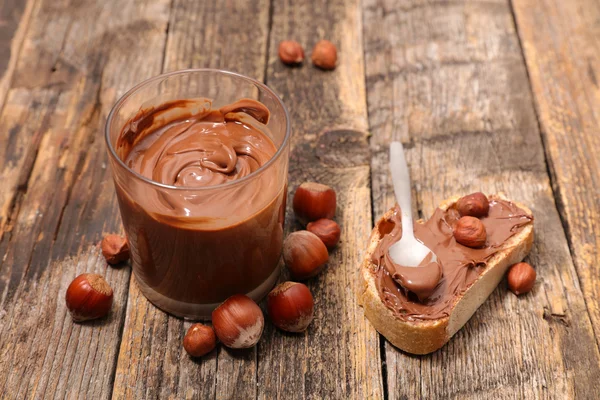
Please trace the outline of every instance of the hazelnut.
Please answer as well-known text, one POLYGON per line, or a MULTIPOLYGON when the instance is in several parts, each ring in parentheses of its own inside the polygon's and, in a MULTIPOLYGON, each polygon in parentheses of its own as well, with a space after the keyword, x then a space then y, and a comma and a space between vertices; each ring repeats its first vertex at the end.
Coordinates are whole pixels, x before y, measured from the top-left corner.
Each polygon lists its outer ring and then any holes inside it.
POLYGON ((529 264, 524 262, 520 262, 510 267, 508 274, 508 286, 511 291, 516 295, 527 293, 532 289, 535 283, 536 277, 536 272, 534 268, 529 264))
POLYGON ((304 51, 302 47, 298 42, 291 40, 288 40, 280 42, 278 50, 279 57, 282 62, 287 65, 292 65, 302 63, 304 59, 304 51))
POLYGON ((293 209, 298 220, 304 224, 308 222, 315 221, 322 218, 326 218, 330 219, 334 217, 336 209, 336 194, 334 190, 328 186, 319 183, 311 182, 305 182, 298 187, 294 195, 293 202, 293 209))
POLYGON ((189 355, 193 357, 201 357, 211 352, 216 346, 216 337, 213 329, 209 326, 198 323, 191 325, 184 338, 183 344, 184 348, 189 355))
POLYGON ((69 286, 66 293, 66 305, 74 321, 85 321, 103 317, 109 313, 113 300, 113 290, 101 275, 84 273, 75 278, 69 286))
POLYGON ((324 267, 327 262, 329 257, 327 249, 323 242, 314 234, 308 231, 298 231, 290 234, 284 242, 283 249, 283 255, 284 261, 293 278, 299 280, 304 280, 312 277, 318 274, 324 267))
POLYGON ((259 306, 251 299, 247 296, 238 294, 230 297, 215 309, 212 313, 212 320, 214 331, 221 342, 228 347, 237 349, 253 347, 259 340, 262 334, 264 326, 264 319, 263 314, 259 306))
POLYGON ((321 239, 325 245, 329 248, 333 248, 338 242, 340 238, 341 232, 339 225, 335 221, 328 219, 319 219, 319 220, 312 222, 307 225, 307 230, 313 233, 321 239))
POLYGON ((465 246, 473 248, 478 248, 485 245, 487 238, 485 227, 479 219, 469 216, 464 216, 459 219, 454 229, 454 236, 457 242, 465 246))
POLYGON ((334 44, 327 40, 320 40, 315 46, 312 53, 311 58, 314 65, 322 69, 328 70, 332 70, 336 67, 337 57, 337 50, 334 44))
POLYGON ((267 305, 268 313, 274 325, 280 329, 289 332, 303 332, 313 320, 314 312, 314 301, 311 293, 307 286, 301 283, 291 282, 288 281, 280 284, 269 293, 267 300, 267 305))
POLYGON ((121 236, 116 234, 109 234, 102 239, 101 245, 102 253, 106 260, 110 264, 117 264, 125 261, 129 259, 130 253, 129 244, 127 238, 121 236))
POLYGON ((470 216, 479 218, 487 215, 489 210, 489 203, 488 199, 484 194, 480 192, 476 192, 461 198, 457 201, 456 206, 457 211, 459 212, 461 216, 470 216))

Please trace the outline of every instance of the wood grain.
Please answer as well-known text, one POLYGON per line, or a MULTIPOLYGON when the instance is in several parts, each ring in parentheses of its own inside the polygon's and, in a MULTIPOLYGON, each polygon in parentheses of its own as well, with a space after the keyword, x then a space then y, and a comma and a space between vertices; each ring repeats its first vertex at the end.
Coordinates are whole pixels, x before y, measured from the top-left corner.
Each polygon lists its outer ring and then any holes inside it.
POLYGON ((600 167, 600 136, 598 130, 600 118, 600 40, 600 4, 594 1, 578 0, 565 2, 547 1, 536 2, 519 0, 513 0, 513 7, 528 69, 555 193, 584 296, 593 323, 597 341, 600 340, 600 285, 598 279, 600 275, 600 167))
MULTIPOLYGON (((161 359, 161 355, 148 350, 140 352, 150 340, 162 343, 157 349, 167 348, 170 353, 182 352, 174 364, 162 365, 162 371, 177 370, 193 376, 198 369, 202 374, 193 379, 178 382, 165 380, 154 383, 162 388, 161 394, 167 396, 184 393, 189 397, 213 395, 218 398, 289 397, 291 393, 310 398, 349 396, 356 398, 369 394, 379 398, 383 395, 379 369, 377 336, 358 312, 354 299, 353 270, 346 271, 341 265, 359 265, 353 243, 366 237, 370 226, 368 176, 366 137, 366 110, 364 106, 364 86, 355 84, 351 87, 340 84, 358 71, 343 68, 331 76, 307 66, 306 76, 311 77, 302 88, 277 90, 284 95, 302 90, 312 92, 320 91, 321 82, 327 79, 330 93, 319 103, 314 103, 309 111, 314 112, 326 105, 338 107, 332 96, 334 91, 353 90, 362 104, 353 101, 339 110, 328 110, 309 127, 310 135, 294 142, 294 158, 316 159, 314 141, 320 133, 317 143, 340 142, 340 132, 334 129, 330 132, 320 132, 324 126, 360 129, 344 135, 361 145, 363 166, 347 169, 326 169, 311 178, 334 184, 341 196, 351 207, 340 217, 349 228, 346 234, 348 245, 333 258, 326 282, 315 283, 317 302, 317 328, 306 335, 285 335, 269 326, 257 349, 237 353, 221 347, 216 353, 216 357, 194 362, 183 353, 180 343, 168 341, 166 331, 157 337, 154 327, 156 312, 136 290, 133 283, 115 385, 115 395, 147 395, 148 383, 142 378, 147 372, 146 359, 161 359), (337 376, 325 367, 332 362, 343 365, 337 376), (348 317, 347 325, 338 332, 336 327, 348 317), (339 350, 320 352, 320 348, 331 349, 335 343, 339 350), (341 379, 348 380, 346 386, 338 384, 341 379), (344 170, 343 179, 334 176, 344 170), (131 315, 135 315, 135 322, 129 323, 131 315), (316 365, 317 369, 309 370, 308 365, 316 365), (215 385, 214 394, 208 390, 215 385)), ((230 69, 261 79, 265 68, 266 48, 268 7, 266 3, 257 5, 256 9, 224 4, 204 5, 191 1, 174 3, 165 60, 165 71, 187 67, 213 67, 230 69), (241 40, 254 46, 242 46, 228 41, 245 26, 241 40), (225 20, 252 17, 252 21, 238 23, 227 31, 225 20), (203 26, 203 35, 196 32, 199 25, 203 26)), ((275 80, 276 74, 289 72, 276 59, 278 39, 274 38, 270 42, 268 80, 275 80)), ((351 143, 329 158, 330 162, 357 159, 349 156, 354 148, 351 143)), ((290 184, 302 182, 297 168, 309 165, 309 160, 299 164, 291 162, 292 176, 290 184)), ((174 337, 188 327, 175 324, 167 329, 174 337)), ((361 52, 347 44, 349 60, 361 57, 361 52)), ((355 20, 359 11, 355 3, 349 12, 355 20)), ((301 112, 293 116, 300 121, 307 116, 301 112)), ((347 27, 351 21, 347 18, 339 22, 347 27)), ((293 223, 292 216, 288 213, 288 227, 293 223)), ((291 107, 303 108, 301 104, 292 102, 291 107)), ((274 22, 280 18, 275 10, 274 22)))
POLYGON ((373 204, 376 218, 393 204, 393 195, 387 167, 387 146, 392 139, 405 142, 414 186, 414 205, 420 216, 428 217, 442 200, 452 195, 481 190, 488 193, 503 191, 511 198, 529 205, 535 214, 536 241, 528 260, 538 269, 538 282, 530 294, 517 298, 502 283, 460 332, 443 349, 428 356, 416 357, 405 354, 386 343, 385 352, 389 398, 585 398, 598 391, 600 356, 547 175, 542 142, 535 115, 526 71, 508 1, 390 1, 368 0, 363 3, 365 11, 365 55, 368 102, 371 131, 373 204))
MULTIPOLYGON (((23 42, 26 33, 28 29, 35 0, 5 0, 0 5, 0 109, 4 103, 8 91, 23 42)), ((3 215, 0 213, 0 228, 2 225, 3 215)))
MULTIPOLYGON (((0 63, 0 111, 4 106, 6 99, 26 32, 28 27, 35 1, 31 0, 26 2, 10 1, 2 4, 0 11, 0 51, 2 55, 0 63)), ((19 194, 22 184, 18 172, 24 164, 28 164, 27 157, 22 157, 19 153, 15 155, 11 154, 16 151, 22 151, 22 147, 15 145, 17 135, 10 135, 11 141, 5 141, 6 145, 1 151, 0 156, 4 162, 0 177, 3 183, 3 189, 0 193, 0 238, 8 228, 9 230, 10 214, 19 194)))
MULTIPOLYGON (((383 397, 378 336, 366 320, 356 302, 358 268, 371 227, 369 179, 369 158, 362 41, 362 14, 359 1, 287 1, 274 1, 269 60, 266 82, 281 95, 291 114, 293 130, 289 180, 290 197, 298 185, 305 181, 316 181, 332 186, 339 196, 336 218, 342 229, 341 244, 331 253, 327 270, 307 283, 315 299, 315 319, 304 335, 285 335, 270 326, 266 327, 265 338, 259 345, 258 361, 258 395, 259 399, 288 398, 345 398, 358 399, 383 397), (310 64, 310 55, 314 44, 323 37, 337 45, 339 57, 338 67, 330 72, 319 70, 310 64), (276 57, 279 42, 288 39, 296 40, 304 46, 306 57, 303 67, 287 68, 276 57)), ((289 230, 301 229, 289 208, 286 223, 289 230)))
POLYGON ((118 231, 120 226, 102 135, 104 118, 119 94, 143 77, 153 75, 160 71, 162 55, 152 50, 164 47, 169 1, 86 2, 72 1, 40 1, 35 4, 0 120, 0 133, 4 144, 0 158, 3 181, 10 189, 16 182, 17 194, 13 201, 3 197, 2 208, 6 214, 6 231, 0 244, 3 256, 0 271, 0 356, 0 392, 11 398, 75 397, 110 398, 124 317, 130 273, 128 268, 107 268, 96 244, 105 232, 118 231), (115 305, 108 318, 89 323, 74 324, 65 309, 64 296, 68 284, 76 275, 85 271, 103 273, 115 291, 115 305))
MULTIPOLYGON (((600 333, 598 227, 599 139, 597 134, 600 6, 591 0, 553 1, 513 0, 512 11, 508 0, 349 0, 272 1, 117 0, 95 1, 67 0, 7 0, 0 7, 0 181, 0 397, 7 398, 384 398, 593 398, 600 390, 598 338, 600 333), (226 68, 265 81, 285 100, 293 125, 289 194, 306 179, 332 185, 338 193, 337 220, 342 227, 342 239, 323 274, 308 282, 316 301, 316 317, 306 334, 284 334, 267 324, 262 341, 251 351, 234 352, 221 347, 200 361, 189 358, 180 345, 189 323, 162 313, 141 295, 128 266, 108 269, 96 245, 104 233, 122 230, 102 137, 105 118, 116 99, 137 82, 164 71, 192 67, 226 68), (373 221, 394 203, 387 171, 387 146, 392 139, 405 142, 414 183, 414 206, 420 216, 429 216, 442 198, 475 190, 500 191, 531 206, 536 216, 536 241, 529 260, 538 270, 538 282, 531 294, 516 298, 502 284, 449 344, 431 356, 415 357, 400 352, 378 336, 355 303, 358 268, 373 221), (69 282, 81 272, 101 272, 115 289, 115 306, 107 319, 74 325, 62 300, 69 282), (322 37, 339 46, 339 66, 332 72, 319 71, 310 64, 311 47, 322 37), (284 67, 277 58, 278 42, 291 38, 303 43, 308 60, 299 68, 284 67)), ((301 229, 289 207, 286 219, 286 232, 301 229)))
MULTIPOLYGON (((237 352, 221 347, 210 355, 199 360, 191 359, 182 347, 183 338, 191 323, 168 315, 158 310, 144 298, 132 277, 127 313, 117 368, 113 394, 117 398, 213 398, 221 399, 254 398, 257 388, 257 359, 256 348, 237 352)), ((269 5, 267 0, 256 2, 238 2, 175 0, 170 11, 167 42, 164 55, 163 72, 188 68, 219 68, 233 71, 262 80, 265 68, 267 46, 269 5)))

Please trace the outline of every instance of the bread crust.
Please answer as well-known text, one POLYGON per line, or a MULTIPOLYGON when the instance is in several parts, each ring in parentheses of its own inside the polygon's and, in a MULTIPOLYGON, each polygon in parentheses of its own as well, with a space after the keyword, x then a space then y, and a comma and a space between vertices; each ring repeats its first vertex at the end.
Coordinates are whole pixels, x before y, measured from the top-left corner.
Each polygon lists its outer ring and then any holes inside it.
MULTIPOLYGON (((385 213, 383 217, 378 220, 371 234, 364 260, 360 268, 361 285, 359 287, 358 300, 371 324, 391 343, 400 349, 413 354, 426 354, 436 351, 449 341, 452 336, 464 325, 495 289, 510 266, 521 261, 530 252, 533 242, 533 223, 528 224, 516 235, 510 238, 505 244, 505 248, 497 253, 489 260, 486 268, 473 284, 461 295, 457 297, 448 317, 432 320, 425 320, 407 321, 397 318, 391 310, 387 308, 381 300, 375 284, 373 272, 378 267, 372 263, 371 258, 380 240, 379 225, 393 214, 394 207, 385 213)), ((446 210, 456 203, 460 196, 456 196, 446 200, 440 204, 439 208, 446 210)), ((531 216, 532 214, 530 209, 519 203, 512 202, 531 216)), ((500 199, 509 201, 503 194, 488 196, 492 199, 500 199)))

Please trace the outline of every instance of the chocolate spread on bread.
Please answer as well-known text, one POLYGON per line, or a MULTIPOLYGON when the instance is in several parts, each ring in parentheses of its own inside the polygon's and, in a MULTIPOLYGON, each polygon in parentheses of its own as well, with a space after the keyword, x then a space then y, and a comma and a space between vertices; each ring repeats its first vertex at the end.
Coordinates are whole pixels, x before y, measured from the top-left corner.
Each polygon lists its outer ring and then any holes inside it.
POLYGON ((533 221, 533 217, 509 201, 490 197, 488 216, 480 218, 487 231, 487 242, 483 248, 470 248, 457 243, 453 235, 453 229, 460 217, 458 212, 454 206, 445 211, 438 208, 427 222, 415 224, 414 232, 416 237, 435 253, 441 266, 441 278, 438 283, 438 266, 426 259, 420 267, 403 267, 393 263, 388 253, 389 247, 400 239, 402 234, 400 209, 396 207, 391 217, 380 222, 377 227, 381 238, 371 258, 376 286, 382 301, 394 314, 397 318, 404 320, 433 320, 447 317, 457 298, 471 286, 485 269, 489 260, 500 251, 508 240, 533 221))

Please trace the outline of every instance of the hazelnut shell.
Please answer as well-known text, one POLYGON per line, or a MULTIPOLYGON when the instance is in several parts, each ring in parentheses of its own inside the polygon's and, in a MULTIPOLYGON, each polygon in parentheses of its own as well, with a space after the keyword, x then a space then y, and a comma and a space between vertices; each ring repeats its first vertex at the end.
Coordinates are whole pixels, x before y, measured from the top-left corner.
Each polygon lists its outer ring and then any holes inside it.
POLYGON ((113 290, 101 275, 95 274, 84 273, 75 278, 68 287, 65 298, 67 308, 71 314, 73 320, 78 322, 100 318, 108 314, 112 306, 113 300, 113 290))
POLYGON ((331 42, 327 40, 320 40, 315 46, 312 53, 311 58, 313 64, 319 68, 326 70, 331 70, 335 69, 337 61, 337 49, 335 45, 331 42))
POLYGON ((280 329, 289 332, 301 332, 307 329, 314 316, 314 300, 312 295, 307 286, 301 283, 291 282, 287 281, 280 284, 271 291, 267 298, 267 307, 269 316, 274 325, 280 329))
POLYGON ((293 200, 293 208, 297 219, 304 224, 324 218, 331 219, 335 216, 336 206, 336 192, 330 187, 323 184, 312 182, 304 182, 296 190, 293 200))
POLYGON ((289 40, 281 41, 278 48, 278 54, 280 59, 284 64, 289 65, 294 65, 302 63, 305 57, 303 48, 297 41, 289 40))
POLYGON ((227 299, 212 312, 212 320, 214 331, 221 342, 228 347, 237 349, 253 347, 259 340, 262 334, 264 326, 264 317, 261 309, 254 301, 247 296, 240 294, 236 294, 227 299))
POLYGON ((461 216, 470 216, 480 218, 488 215, 489 207, 489 200, 484 194, 480 192, 476 192, 461 198, 457 201, 456 206, 457 210, 461 216))
POLYGON ((339 241, 341 233, 340 227, 335 221, 328 219, 320 219, 316 221, 310 222, 307 226, 307 230, 313 233, 320 238, 323 243, 330 249, 336 246, 339 241))
POLYGON ((478 248, 482 247, 486 244, 487 236, 484 224, 477 218, 469 216, 464 216, 459 219, 454 229, 454 237, 458 243, 471 248, 478 248))
POLYGON ((125 237, 115 234, 109 234, 104 237, 101 243, 101 247, 102 253, 108 263, 112 265, 122 263, 130 258, 130 250, 128 241, 125 237))
POLYGON ((324 268, 329 258, 328 252, 324 243, 314 234, 308 231, 298 231, 290 234, 284 242, 283 249, 283 255, 284 261, 291 274, 292 278, 299 280, 305 280, 315 276, 324 268))
POLYGON ((527 293, 533 288, 537 275, 535 270, 529 263, 521 262, 510 267, 507 278, 509 289, 516 295, 527 293))
POLYGON ((193 357, 201 357, 211 352, 216 346, 216 336, 213 329, 209 326, 197 323, 190 326, 184 338, 183 344, 184 348, 189 355, 193 357))

